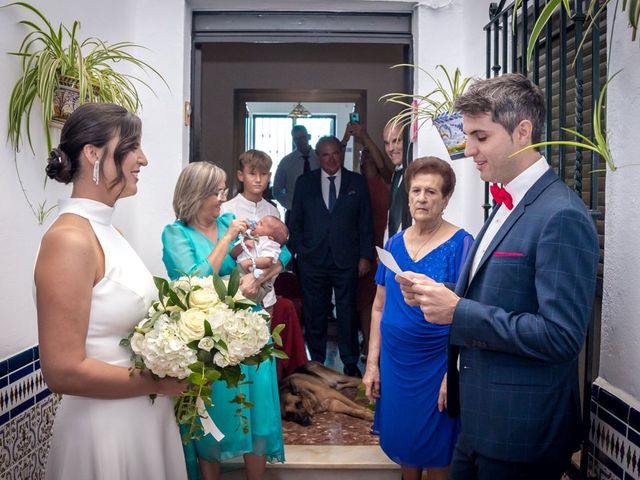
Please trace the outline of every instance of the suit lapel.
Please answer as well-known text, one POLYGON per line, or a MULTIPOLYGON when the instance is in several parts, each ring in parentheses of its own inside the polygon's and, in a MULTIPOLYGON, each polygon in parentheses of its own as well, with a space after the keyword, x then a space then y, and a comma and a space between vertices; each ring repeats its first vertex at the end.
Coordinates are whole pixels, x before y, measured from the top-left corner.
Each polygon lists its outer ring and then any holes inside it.
POLYGON ((481 239, 484 235, 493 218, 496 214, 498 209, 494 207, 489 217, 485 222, 474 242, 470 251, 468 254, 458 279, 455 290, 456 294, 461 295, 466 291, 470 272, 473 263, 473 259, 477 251, 481 239))
POLYGON ((329 213, 327 206, 325 203, 322 192, 322 185, 323 177, 321 173, 321 168, 311 171, 316 177, 315 181, 312 182, 312 192, 310 192, 310 198, 314 199, 317 204, 319 210, 323 212, 329 213))
MULTIPOLYGON (((344 199, 347 194, 350 183, 351 178, 346 169, 342 168, 341 171, 341 182, 338 197, 336 202, 336 206, 340 201, 344 199)), ((334 209, 335 211, 335 206, 334 209)))
MULTIPOLYGON (((504 238, 510 230, 525 212, 526 208, 537 199, 540 194, 550 185, 559 179, 553 170, 549 169, 544 175, 537 180, 534 184, 527 192, 522 200, 500 228, 492 240, 479 263, 476 271, 476 275, 490 256, 492 255, 497 246, 504 238)), ((487 222, 486 225, 487 227, 490 222, 487 222)))
MULTIPOLYGON (((489 256, 491 256, 496 247, 502 240, 511 228, 524 212, 525 208, 524 203, 520 202, 495 235, 477 266, 476 273, 481 269, 489 256)), ((499 208, 506 208, 502 204, 499 208)), ((496 209, 497 212, 500 209, 496 209)))

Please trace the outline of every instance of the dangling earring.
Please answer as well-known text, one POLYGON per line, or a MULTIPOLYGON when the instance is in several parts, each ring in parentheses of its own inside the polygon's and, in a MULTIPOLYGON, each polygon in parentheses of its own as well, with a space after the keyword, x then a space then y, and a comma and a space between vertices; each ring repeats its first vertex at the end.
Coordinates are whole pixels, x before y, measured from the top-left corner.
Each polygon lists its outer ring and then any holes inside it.
POLYGON ((98 185, 99 183, 100 164, 99 160, 96 160, 94 164, 93 171, 93 177, 92 177, 95 184, 98 185))

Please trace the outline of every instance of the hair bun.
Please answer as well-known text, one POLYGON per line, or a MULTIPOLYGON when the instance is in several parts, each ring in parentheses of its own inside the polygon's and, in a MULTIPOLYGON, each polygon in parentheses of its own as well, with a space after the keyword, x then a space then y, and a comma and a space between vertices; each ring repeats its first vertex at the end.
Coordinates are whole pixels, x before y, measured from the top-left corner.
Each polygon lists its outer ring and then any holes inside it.
POLYGON ((51 151, 47 160, 46 173, 48 177, 57 181, 67 184, 72 180, 74 172, 72 166, 72 164, 69 158, 59 146, 51 151))

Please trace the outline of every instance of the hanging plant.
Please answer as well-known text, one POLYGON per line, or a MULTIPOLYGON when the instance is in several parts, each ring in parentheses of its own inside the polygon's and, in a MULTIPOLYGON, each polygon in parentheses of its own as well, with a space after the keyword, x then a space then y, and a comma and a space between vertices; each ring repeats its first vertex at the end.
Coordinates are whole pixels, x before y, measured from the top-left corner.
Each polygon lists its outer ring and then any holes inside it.
POLYGON ((418 129, 427 121, 431 121, 438 131, 452 159, 461 158, 464 152, 466 138, 462 130, 462 117, 460 113, 455 111, 455 101, 466 89, 472 77, 464 77, 458 67, 451 75, 444 65, 438 64, 435 69, 440 72, 440 78, 413 64, 399 64, 390 68, 405 67, 416 68, 425 73, 434 82, 435 88, 425 95, 401 93, 394 92, 384 95, 379 99, 400 105, 404 108, 396 115, 389 120, 388 124, 400 126, 401 131, 412 124, 414 131, 418 129))
POLYGON ((37 21, 25 20, 18 22, 29 29, 17 51, 9 54, 21 57, 21 75, 14 85, 9 102, 9 115, 8 138, 14 150, 18 151, 25 135, 33 152, 29 119, 36 97, 40 102, 48 150, 52 148, 49 127, 55 111, 59 116, 58 124, 63 123, 74 107, 86 102, 106 102, 118 104, 132 112, 138 111, 141 105, 135 82, 153 90, 147 83, 134 75, 120 73, 112 68, 117 64, 130 64, 143 71, 155 74, 168 86, 159 72, 147 63, 135 57, 129 50, 144 47, 130 42, 107 43, 95 37, 79 40, 80 21, 74 20, 70 28, 62 24, 55 29, 47 18, 36 8, 26 2, 16 2, 0 8, 19 6, 28 10, 37 17, 37 21), (76 97, 68 92, 76 90, 76 97))

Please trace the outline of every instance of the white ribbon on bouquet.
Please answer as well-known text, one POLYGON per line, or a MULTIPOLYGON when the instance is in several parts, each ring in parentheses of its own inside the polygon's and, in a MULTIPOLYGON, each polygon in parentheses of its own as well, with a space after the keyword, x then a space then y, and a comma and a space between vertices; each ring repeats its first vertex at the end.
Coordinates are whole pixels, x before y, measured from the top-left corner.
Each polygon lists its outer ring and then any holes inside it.
POLYGON ((197 402, 197 407, 201 422, 205 435, 209 434, 213 436, 216 441, 221 441, 225 436, 219 429, 213 421, 209 415, 205 405, 202 399, 198 397, 197 402))

